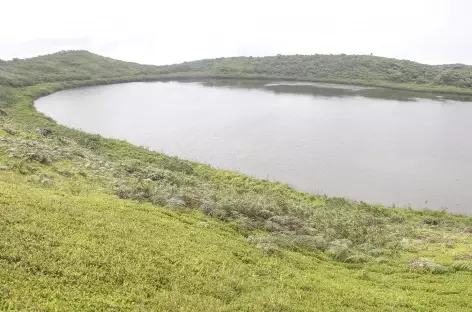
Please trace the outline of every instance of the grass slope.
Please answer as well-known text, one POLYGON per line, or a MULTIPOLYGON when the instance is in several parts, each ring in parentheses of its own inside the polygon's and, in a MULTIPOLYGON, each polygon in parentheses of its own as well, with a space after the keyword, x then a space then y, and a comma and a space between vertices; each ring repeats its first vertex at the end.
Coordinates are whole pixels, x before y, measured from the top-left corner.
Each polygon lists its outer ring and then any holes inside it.
POLYGON ((31 185, 24 176, 4 172, 0 177, 0 226, 2 233, 0 260, 0 307, 5 310, 78 311, 118 311, 122 310, 165 311, 390 311, 466 311, 471 308, 470 273, 462 272, 446 275, 419 274, 398 266, 386 264, 350 265, 334 262, 321 253, 303 254, 285 250, 276 256, 267 256, 236 231, 221 223, 195 212, 177 212, 147 204, 135 203, 97 192, 75 195, 63 190, 47 189, 31 185))
MULTIPOLYGON (((135 65, 114 61, 83 52, 74 52, 47 56, 47 62, 55 62, 58 68, 51 75, 35 76, 36 69, 32 66, 30 79, 41 83, 14 89, 16 82, 0 88, 0 231, 0 310, 75 311, 165 310, 200 311, 392 311, 468 311, 472 309, 472 294, 469 286, 472 281, 472 218, 440 212, 429 212, 383 207, 302 193, 282 184, 253 178, 149 151, 118 140, 107 139, 63 127, 34 110, 33 99, 65 88, 130 80, 156 79, 155 73, 137 74, 135 65), (66 69, 74 59, 75 64, 69 75, 66 69), (84 77, 74 73, 90 73, 84 77)), ((42 63, 45 59, 24 61, 42 63)))

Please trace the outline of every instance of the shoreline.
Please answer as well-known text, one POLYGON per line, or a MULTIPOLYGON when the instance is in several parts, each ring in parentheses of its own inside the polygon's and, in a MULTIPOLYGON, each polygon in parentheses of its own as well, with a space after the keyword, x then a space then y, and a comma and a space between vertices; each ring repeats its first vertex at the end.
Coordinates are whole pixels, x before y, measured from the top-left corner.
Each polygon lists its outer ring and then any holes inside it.
MULTIPOLYGON (((327 194, 314 194, 301 190, 283 182, 276 180, 269 180, 259 177, 254 176, 234 170, 214 167, 210 164, 199 162, 194 160, 181 158, 177 156, 172 156, 160 151, 151 149, 152 152, 164 155, 167 157, 175 157, 187 162, 200 165, 207 166, 214 170, 229 172, 259 180, 265 180, 286 185, 294 190, 294 191, 311 195, 315 197, 334 198, 342 198, 350 202, 357 203, 365 203, 373 206, 382 207, 388 209, 394 209, 411 210, 423 212, 446 213, 451 215, 469 217, 472 215, 468 213, 451 212, 446 209, 433 209, 414 207, 407 205, 398 206, 394 204, 390 205, 378 203, 373 203, 368 201, 364 201, 360 199, 352 199, 342 196, 335 196, 327 194)), ((44 93, 41 90, 38 96, 33 97, 32 104, 32 108, 34 112, 51 120, 56 124, 87 135, 98 135, 107 140, 114 140, 123 141, 137 148, 142 148, 142 147, 128 141, 110 137, 104 137, 99 134, 95 134, 72 128, 59 123, 55 120, 37 110, 35 106, 35 101, 42 97, 44 97, 60 91, 93 86, 107 85, 138 82, 157 82, 162 80, 145 81, 139 80, 130 81, 126 80, 124 81, 110 82, 109 80, 102 84, 97 84, 97 81, 85 81, 74 82, 74 87, 55 86, 59 89, 51 89, 44 93)), ((43 85, 37 85, 26 88, 35 88, 43 85)), ((176 79, 172 79, 168 81, 183 81, 176 79)), ((206 77, 206 79, 216 79, 214 78, 210 78, 206 77)), ((234 80, 238 78, 230 78, 234 80)))

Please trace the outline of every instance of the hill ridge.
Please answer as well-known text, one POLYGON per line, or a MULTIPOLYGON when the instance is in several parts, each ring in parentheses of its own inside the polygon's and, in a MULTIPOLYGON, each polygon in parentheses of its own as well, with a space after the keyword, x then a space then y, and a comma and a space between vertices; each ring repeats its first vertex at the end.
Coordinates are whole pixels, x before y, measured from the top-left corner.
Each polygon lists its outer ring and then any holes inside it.
POLYGON ((155 80, 170 78, 213 77, 282 79, 353 84, 419 91, 465 94, 472 94, 472 66, 460 64, 428 65, 406 60, 366 55, 283 55, 260 57, 235 57, 199 60, 170 65, 143 65, 136 63, 117 60, 83 50, 65 51, 23 60, 0 62, 0 85, 20 87, 41 83, 80 80, 107 79, 120 77, 124 80, 134 80, 138 79, 155 80))

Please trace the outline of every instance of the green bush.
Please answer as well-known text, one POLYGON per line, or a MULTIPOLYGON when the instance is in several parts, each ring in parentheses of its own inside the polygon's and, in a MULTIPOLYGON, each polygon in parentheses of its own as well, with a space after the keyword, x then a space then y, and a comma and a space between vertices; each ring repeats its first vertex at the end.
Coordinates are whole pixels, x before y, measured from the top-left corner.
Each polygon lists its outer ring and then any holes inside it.
POLYGON ((424 224, 436 226, 440 224, 441 220, 433 217, 426 217, 422 219, 422 223, 424 224))
POLYGON ((435 274, 442 274, 450 272, 452 270, 448 267, 437 263, 432 259, 429 259, 421 257, 418 258, 410 260, 408 264, 411 270, 421 271, 428 272, 435 274))
POLYGON ((470 261, 454 261, 451 266, 457 271, 465 271, 472 272, 472 262, 470 261))

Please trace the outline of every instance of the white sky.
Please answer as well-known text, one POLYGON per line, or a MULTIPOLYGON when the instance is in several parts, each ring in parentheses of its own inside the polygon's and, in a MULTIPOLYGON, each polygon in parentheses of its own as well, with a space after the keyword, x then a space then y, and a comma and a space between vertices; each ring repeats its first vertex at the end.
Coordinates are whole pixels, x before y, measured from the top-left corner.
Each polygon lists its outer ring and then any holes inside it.
POLYGON ((27 57, 69 49, 85 49, 100 54, 124 60, 153 64, 166 64, 198 59, 228 56, 259 56, 281 54, 340 54, 371 54, 413 60, 431 64, 446 63, 472 63, 472 0, 400 0, 392 1, 370 0, 284 0, 256 0, 220 1, 212 0, 120 1, 82 0, 78 1, 56 0, 2 0, 0 20, 0 58, 27 57))

